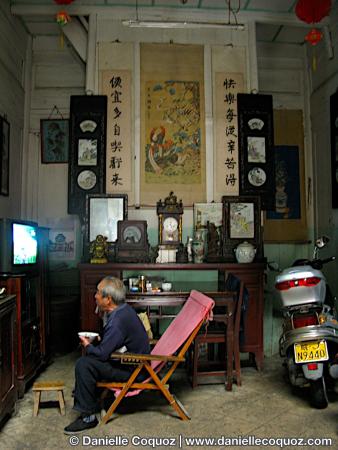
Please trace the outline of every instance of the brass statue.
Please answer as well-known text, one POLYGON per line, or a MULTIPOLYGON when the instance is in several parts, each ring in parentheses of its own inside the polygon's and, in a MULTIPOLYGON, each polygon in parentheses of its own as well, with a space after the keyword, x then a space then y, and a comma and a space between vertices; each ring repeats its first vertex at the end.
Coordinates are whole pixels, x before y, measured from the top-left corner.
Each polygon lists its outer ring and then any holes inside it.
POLYGON ((89 251, 92 256, 91 260, 90 258, 90 263, 95 264, 103 264, 108 262, 107 255, 108 257, 108 244, 107 240, 108 238, 102 235, 97 235, 95 240, 90 243, 90 247, 89 251))

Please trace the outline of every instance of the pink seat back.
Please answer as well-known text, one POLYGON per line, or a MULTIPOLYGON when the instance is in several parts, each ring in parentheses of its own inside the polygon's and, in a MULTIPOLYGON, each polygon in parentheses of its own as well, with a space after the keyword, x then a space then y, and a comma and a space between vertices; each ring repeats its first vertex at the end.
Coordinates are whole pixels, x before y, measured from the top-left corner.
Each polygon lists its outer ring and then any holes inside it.
MULTIPOLYGON (((153 349, 151 354, 156 355, 160 355, 171 356, 182 346, 200 322, 207 319, 214 305, 214 300, 195 290, 192 290, 189 297, 180 312, 170 324, 153 349)), ((152 368, 157 372, 164 366, 165 362, 159 361, 152 361, 151 364, 152 368)), ((140 389, 132 389, 127 392, 126 397, 138 395, 141 391, 140 389)), ((122 390, 120 389, 113 388, 116 398, 122 390)), ((150 379, 148 378, 142 382, 146 382, 150 379)))
MULTIPOLYGON (((153 349, 151 353, 153 355, 173 355, 188 338, 199 323, 207 318, 214 305, 214 300, 195 290, 192 290, 189 297, 183 307, 175 318, 170 324, 153 349)), ((162 363, 158 361, 153 361, 152 364, 153 369, 157 368, 162 363)))

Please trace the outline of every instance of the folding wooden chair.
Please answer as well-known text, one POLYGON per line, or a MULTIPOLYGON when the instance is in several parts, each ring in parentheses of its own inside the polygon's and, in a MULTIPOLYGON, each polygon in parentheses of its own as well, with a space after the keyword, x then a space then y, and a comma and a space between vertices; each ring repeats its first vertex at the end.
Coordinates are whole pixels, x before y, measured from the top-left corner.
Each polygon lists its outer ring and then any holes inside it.
POLYGON ((115 390, 115 400, 110 407, 105 415, 102 419, 102 423, 107 423, 119 404, 125 396, 136 395, 146 389, 159 390, 178 414, 182 420, 191 419, 183 406, 169 391, 168 380, 174 372, 179 363, 184 361, 184 356, 199 330, 205 320, 207 320, 214 305, 214 301, 202 293, 193 290, 179 313, 170 324, 153 349, 150 355, 131 354, 123 353, 125 354, 116 353, 112 354, 112 358, 121 360, 121 362, 132 363, 136 365, 135 369, 128 380, 124 382, 98 382, 97 387, 104 388, 110 390, 115 390), (142 369, 145 369, 149 374, 149 378, 140 383, 135 381, 142 369), (169 361, 170 363, 167 373, 159 373, 169 361), (178 350, 178 355, 174 355, 178 350))

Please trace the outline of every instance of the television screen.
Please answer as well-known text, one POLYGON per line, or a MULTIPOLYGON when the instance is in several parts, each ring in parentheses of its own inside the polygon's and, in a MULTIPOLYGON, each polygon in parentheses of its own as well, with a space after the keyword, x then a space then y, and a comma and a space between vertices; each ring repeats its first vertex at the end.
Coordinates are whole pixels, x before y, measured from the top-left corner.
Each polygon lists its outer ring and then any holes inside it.
POLYGON ((27 224, 17 223, 13 223, 13 264, 16 265, 35 264, 37 261, 37 246, 38 242, 37 237, 37 231, 36 227, 27 224))

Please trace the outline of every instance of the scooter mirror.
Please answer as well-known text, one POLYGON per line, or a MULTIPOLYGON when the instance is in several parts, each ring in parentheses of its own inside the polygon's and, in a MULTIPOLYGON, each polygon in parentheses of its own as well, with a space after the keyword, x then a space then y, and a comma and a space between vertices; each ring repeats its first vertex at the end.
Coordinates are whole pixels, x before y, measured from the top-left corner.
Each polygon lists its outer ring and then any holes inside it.
POLYGON ((326 236, 322 236, 315 241, 315 246, 318 248, 322 248, 328 243, 330 239, 326 236))

